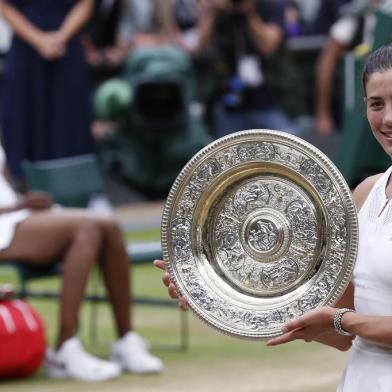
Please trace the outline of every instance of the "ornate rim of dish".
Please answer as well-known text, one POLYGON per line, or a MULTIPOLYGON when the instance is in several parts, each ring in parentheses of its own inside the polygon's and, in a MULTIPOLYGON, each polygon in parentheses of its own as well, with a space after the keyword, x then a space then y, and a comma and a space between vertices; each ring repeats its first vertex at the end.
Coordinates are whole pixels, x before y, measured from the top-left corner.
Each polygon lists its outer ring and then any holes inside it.
MULTIPOLYGON (((214 141, 196 154, 185 166, 176 179, 169 193, 162 216, 161 235, 162 250, 167 270, 179 293, 187 298, 190 307, 203 321, 222 332, 235 336, 252 339, 263 339, 280 335, 284 323, 312 308, 335 303, 349 283, 355 261, 358 243, 358 228, 356 210, 348 187, 342 175, 328 157, 309 143, 295 136, 278 131, 265 129, 257 129, 238 132, 214 141), (219 183, 218 179, 228 172, 243 172, 247 165, 264 165, 267 169, 278 165, 278 170, 285 170, 307 182, 308 189, 315 199, 319 198, 323 202, 321 207, 326 217, 327 232, 336 236, 334 227, 335 223, 332 210, 335 205, 343 212, 346 236, 344 242, 344 251, 338 249, 336 254, 324 244, 327 248, 323 256, 317 271, 305 281, 300 279, 292 284, 292 290, 261 298, 252 295, 240 286, 232 289, 232 282, 222 282, 221 277, 210 267, 208 258, 204 257, 197 259, 194 253, 203 251, 197 242, 201 235, 201 228, 194 227, 200 217, 193 216, 196 209, 203 211, 203 205, 209 203, 203 198, 214 189, 213 184, 219 183), (179 212, 178 203, 195 175, 202 172, 202 167, 216 158, 214 154, 243 145, 250 145, 268 143, 302 154, 316 164, 323 181, 323 176, 332 181, 332 196, 339 195, 338 200, 323 200, 327 195, 321 195, 316 186, 299 174, 295 174, 295 167, 287 167, 267 159, 247 159, 235 163, 221 172, 213 173, 213 167, 208 167, 210 178, 203 186, 195 200, 197 204, 187 215, 191 215, 189 233, 185 235, 183 245, 188 249, 184 254, 189 261, 180 267, 177 261, 173 260, 173 221, 181 219, 182 215, 175 217, 179 212), (196 268, 196 280, 185 282, 179 268, 183 269, 191 278, 196 268), (190 285, 199 285, 196 290, 200 296, 196 297, 188 291, 190 285), (345 260, 338 262, 338 257, 343 255, 345 260), (201 281, 206 287, 199 287, 201 281)), ((278 225, 286 218, 274 217, 274 212, 266 211, 267 218, 278 225)), ((248 225, 254 221, 252 216, 246 220, 248 225)), ((257 248, 249 251, 257 253, 257 248)))

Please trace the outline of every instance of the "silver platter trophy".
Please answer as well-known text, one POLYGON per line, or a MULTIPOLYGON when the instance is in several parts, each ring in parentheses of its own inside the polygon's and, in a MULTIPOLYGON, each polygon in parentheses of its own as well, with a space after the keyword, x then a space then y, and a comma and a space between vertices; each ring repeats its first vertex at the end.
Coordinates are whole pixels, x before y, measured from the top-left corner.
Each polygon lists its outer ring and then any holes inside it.
POLYGON ((253 339, 261 339, 280 335, 282 326, 288 321, 316 307, 333 304, 340 296, 349 282, 356 256, 358 236, 356 212, 348 186, 340 173, 326 156, 310 144, 296 137, 281 132, 269 130, 251 130, 236 133, 213 142, 194 156, 180 173, 173 185, 164 208, 162 223, 162 248, 166 267, 180 294, 186 297, 192 310, 211 326, 231 335, 253 339))

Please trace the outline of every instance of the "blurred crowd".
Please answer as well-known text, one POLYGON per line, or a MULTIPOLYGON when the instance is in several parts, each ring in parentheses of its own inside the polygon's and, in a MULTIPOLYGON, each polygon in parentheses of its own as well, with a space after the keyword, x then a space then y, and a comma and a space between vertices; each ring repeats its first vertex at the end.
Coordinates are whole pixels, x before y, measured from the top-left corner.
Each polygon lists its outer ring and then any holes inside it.
POLYGON ((15 181, 23 183, 22 160, 45 160, 97 151, 104 169, 120 172, 120 176, 141 188, 157 190, 167 189, 176 174, 191 156, 211 140, 240 130, 260 128, 275 129, 304 137, 308 131, 330 136, 342 127, 339 67, 344 54, 355 48, 372 48, 373 10, 381 4, 388 6, 389 1, 375 0, 74 0, 48 1, 1 0, 3 17, 0 21, 0 102, 2 138, 10 172, 15 181), (157 183, 156 189, 151 184, 151 178, 157 183), (146 156, 152 162, 146 165, 146 156))

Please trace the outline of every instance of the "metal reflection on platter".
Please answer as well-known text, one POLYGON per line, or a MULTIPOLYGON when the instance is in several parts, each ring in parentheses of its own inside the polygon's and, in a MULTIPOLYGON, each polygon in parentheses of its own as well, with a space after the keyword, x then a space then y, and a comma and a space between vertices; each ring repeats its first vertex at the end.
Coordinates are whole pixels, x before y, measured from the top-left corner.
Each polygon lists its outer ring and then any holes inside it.
POLYGON ((327 157, 313 146, 299 138, 274 130, 250 130, 229 135, 210 144, 194 156, 180 173, 173 185, 166 202, 162 220, 162 247, 167 269, 179 292, 186 297, 192 310, 207 323, 221 331, 236 336, 254 339, 262 339, 280 335, 282 327, 286 322, 316 307, 333 304, 340 297, 350 280, 357 250, 358 236, 356 212, 348 186, 339 171, 327 157))

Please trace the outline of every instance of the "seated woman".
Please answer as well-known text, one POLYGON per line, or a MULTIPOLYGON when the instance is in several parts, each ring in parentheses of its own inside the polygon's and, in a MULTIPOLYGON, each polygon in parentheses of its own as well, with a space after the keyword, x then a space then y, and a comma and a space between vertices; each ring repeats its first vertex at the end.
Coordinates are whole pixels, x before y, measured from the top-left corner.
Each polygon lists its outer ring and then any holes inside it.
POLYGON ((4 150, 0 147, 0 240, 0 261, 10 259, 36 265, 42 265, 61 260, 63 265, 58 338, 56 347, 47 351, 47 371, 50 378, 71 378, 87 381, 99 381, 116 377, 123 371, 135 373, 155 373, 161 371, 163 367, 161 360, 149 354, 146 344, 140 336, 132 331, 131 316, 131 305, 129 277, 129 263, 121 232, 115 219, 111 217, 93 216, 85 210, 54 208, 48 195, 37 193, 31 193, 21 197, 14 192, 4 177, 5 157, 4 150), (105 361, 87 353, 76 335, 78 323, 78 314, 90 270, 97 261, 99 264, 113 310, 118 336, 111 349, 111 361, 105 361))

